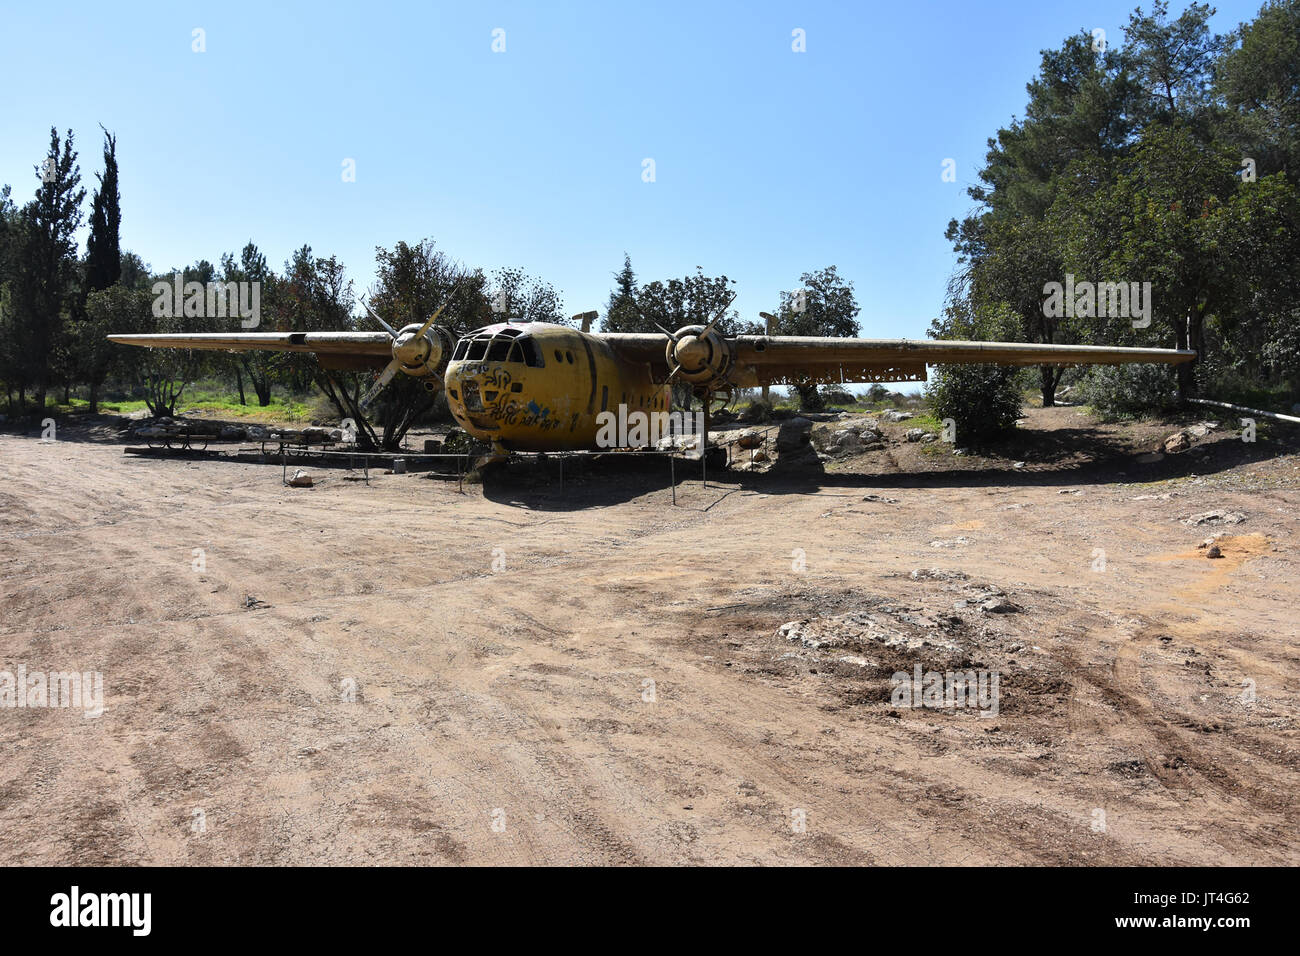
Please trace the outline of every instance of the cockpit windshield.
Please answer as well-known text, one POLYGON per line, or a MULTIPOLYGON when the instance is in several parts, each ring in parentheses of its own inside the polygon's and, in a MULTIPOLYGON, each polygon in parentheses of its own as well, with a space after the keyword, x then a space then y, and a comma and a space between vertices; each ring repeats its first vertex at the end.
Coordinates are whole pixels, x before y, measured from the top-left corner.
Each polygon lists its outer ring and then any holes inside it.
POLYGON ((545 367, 542 352, 532 337, 516 329, 505 328, 494 332, 484 329, 471 333, 460 340, 453 354, 453 360, 484 361, 520 363, 537 368, 545 367))

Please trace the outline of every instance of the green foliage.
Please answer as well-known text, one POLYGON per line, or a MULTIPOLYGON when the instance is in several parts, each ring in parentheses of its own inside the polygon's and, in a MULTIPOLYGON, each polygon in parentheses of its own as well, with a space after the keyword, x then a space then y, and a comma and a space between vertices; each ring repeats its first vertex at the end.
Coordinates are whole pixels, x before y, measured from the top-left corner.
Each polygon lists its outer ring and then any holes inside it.
POLYGON ((91 292, 87 297, 83 315, 71 323, 69 334, 78 380, 88 384, 90 412, 96 413, 100 391, 106 378, 122 360, 126 347, 108 341, 107 335, 139 328, 150 311, 150 296, 143 291, 114 284, 105 289, 91 292))
MULTIPOLYGON (((725 275, 706 276, 698 265, 694 274, 662 281, 656 280, 642 286, 635 299, 639 309, 635 323, 627 316, 622 332, 655 332, 660 327, 673 331, 687 325, 706 325, 717 318, 717 330, 724 335, 751 333, 756 326, 741 321, 737 312, 729 306, 733 293, 734 282, 725 275)), ((614 331, 606 326, 605 331, 614 331)))
MULTIPOLYGON (((852 337, 858 334, 857 316, 860 310, 856 300, 852 283, 840 276, 835 265, 831 265, 819 270, 803 273, 800 278, 801 288, 791 291, 782 291, 772 327, 772 334, 831 337, 852 337)), ((792 387, 798 395, 800 409, 806 411, 822 411, 827 401, 815 384, 794 383, 792 387)))
POLYGON ((1241 25, 1232 37, 1233 44, 1215 67, 1215 87, 1229 109, 1223 117, 1231 138, 1243 145, 1246 155, 1256 160, 1259 175, 1285 171, 1292 182, 1300 181, 1300 76, 1300 0, 1271 0, 1262 7, 1255 21, 1241 25))
MULTIPOLYGON (((964 267, 955 279, 945 317, 934 323, 933 334, 950 337, 1193 348, 1200 358, 1176 371, 1181 396, 1214 389, 1234 378, 1257 376, 1274 384, 1293 372, 1300 350, 1296 309, 1300 298, 1300 201, 1294 181, 1278 171, 1295 168, 1300 60, 1300 0, 1276 0, 1227 38, 1211 33, 1209 5, 1194 3, 1173 19, 1161 0, 1149 12, 1133 11, 1122 48, 1094 50, 1085 32, 1044 53, 1040 73, 1031 83, 1025 117, 997 133, 972 196, 981 207, 947 231, 964 267), (1087 282, 1151 283, 1151 325, 1135 328, 1130 316, 1044 316, 1045 284, 1064 281, 1067 273, 1087 282), (996 309, 1007 312, 1011 322, 988 322, 996 309)), ((1044 403, 1049 405, 1062 372, 1045 367, 1039 371, 1044 403)))
POLYGON ((996 438, 1013 428, 1021 412, 1020 369, 990 365, 940 365, 927 385, 925 393, 930 403, 932 416, 939 421, 950 418, 955 421, 957 444, 963 446, 982 443, 996 438))
POLYGON ((562 299, 550 283, 529 275, 523 269, 516 267, 494 269, 492 286, 488 293, 496 321, 539 322, 572 325, 572 321, 565 316, 562 299))
POLYGON ((90 222, 90 232, 87 241, 86 283, 88 291, 93 292, 109 288, 121 278, 120 223, 121 219, 115 137, 105 130, 105 141, 103 153, 104 171, 98 174, 99 186, 93 195, 90 222))
MULTIPOLYGON (((637 310, 635 300, 637 293, 636 278, 630 262, 630 257, 625 253, 624 267, 615 275, 616 284, 610 295, 601 327, 604 332, 623 332, 648 331, 641 328, 643 323, 637 310)), ((655 331, 652 327, 649 331, 655 331)))
POLYGON ((7 384, 17 384, 20 390, 31 387, 38 408, 44 406, 47 385, 54 377, 53 359, 66 318, 77 304, 78 275, 76 232, 84 217, 80 207, 84 197, 71 129, 61 141, 57 129, 52 128, 48 155, 33 169, 39 185, 34 199, 23 207, 14 224, 7 251, 9 292, 7 306, 10 316, 5 328, 11 339, 4 373, 7 384))
POLYGON ((1177 403, 1176 379, 1170 367, 1162 365, 1140 365, 1092 367, 1077 385, 1077 393, 1081 400, 1104 415, 1118 417, 1135 417, 1172 409, 1177 403))

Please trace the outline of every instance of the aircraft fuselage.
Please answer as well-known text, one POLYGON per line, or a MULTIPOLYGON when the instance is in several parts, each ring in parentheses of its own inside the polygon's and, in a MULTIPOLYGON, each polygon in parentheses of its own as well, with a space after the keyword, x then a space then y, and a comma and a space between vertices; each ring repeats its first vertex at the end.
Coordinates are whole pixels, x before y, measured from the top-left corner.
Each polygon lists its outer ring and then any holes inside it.
POLYGON ((630 363, 599 337, 563 326, 542 323, 500 324, 481 329, 460 340, 446 369, 444 380, 448 404, 456 421, 472 436, 511 451, 554 451, 596 449, 600 412, 617 412, 621 404, 631 411, 668 413, 671 409, 671 387, 653 382, 649 365, 630 363))

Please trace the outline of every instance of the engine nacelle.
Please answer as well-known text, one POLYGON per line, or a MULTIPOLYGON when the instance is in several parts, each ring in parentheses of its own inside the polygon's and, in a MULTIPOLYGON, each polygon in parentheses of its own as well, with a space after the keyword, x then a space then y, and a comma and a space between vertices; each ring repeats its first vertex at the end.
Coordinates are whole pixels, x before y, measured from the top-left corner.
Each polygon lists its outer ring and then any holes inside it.
POLYGON ((723 336, 714 329, 705 333, 705 325, 690 325, 678 330, 666 347, 666 357, 670 367, 679 369, 675 377, 699 388, 718 388, 725 384, 734 364, 734 356, 731 346, 723 336))
POLYGON ((392 353, 402 372, 407 375, 426 380, 426 388, 433 381, 439 388, 455 344, 451 334, 446 328, 434 324, 422 335, 418 335, 423 323, 413 323, 402 328, 392 345, 392 353))

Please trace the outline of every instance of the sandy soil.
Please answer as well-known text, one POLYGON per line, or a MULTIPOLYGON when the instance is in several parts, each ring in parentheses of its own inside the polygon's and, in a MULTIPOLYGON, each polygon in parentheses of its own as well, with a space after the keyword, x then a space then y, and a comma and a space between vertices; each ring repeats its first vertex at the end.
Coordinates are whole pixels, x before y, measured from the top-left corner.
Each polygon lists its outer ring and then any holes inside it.
POLYGON ((951 458, 902 444, 837 464, 683 483, 673 508, 663 463, 624 462, 567 469, 565 486, 533 467, 468 488, 418 475, 379 476, 368 485, 341 470, 317 470, 314 489, 283 488, 279 466, 125 456, 112 421, 62 427, 57 443, 0 434, 0 669, 102 671, 107 710, 95 720, 73 710, 0 709, 0 863, 889 864, 1251 864, 1300 862, 1300 752, 1297 748, 1300 459, 1278 434, 1246 446, 1225 430, 1154 466, 1134 461, 1173 425, 1102 427, 1065 408, 1033 411, 1011 459, 951 458), (926 669, 976 668, 1000 673, 1000 711, 901 708, 891 702, 890 675, 918 663, 926 669), (1183 519, 1218 507, 1244 513, 1242 524, 1189 526, 1183 519), (778 632, 798 620, 827 639, 811 648, 778 632), (1209 561, 1196 544, 1217 531, 1224 558, 1209 561), (1015 606, 1009 614, 980 610, 989 594, 1015 606))

